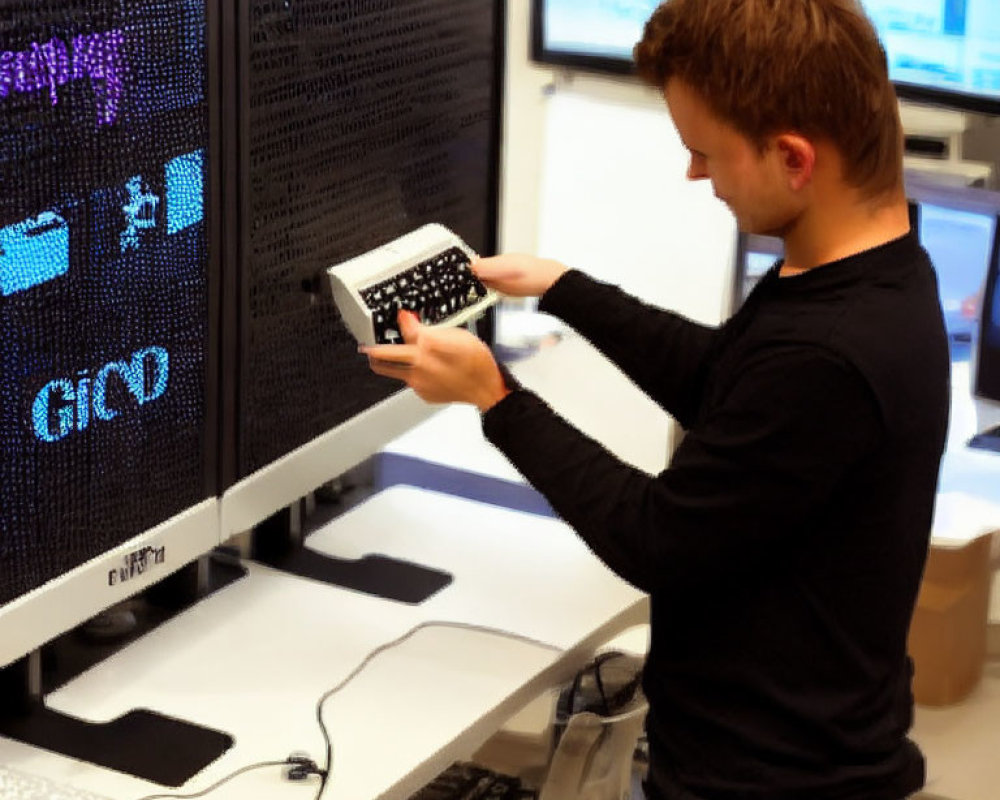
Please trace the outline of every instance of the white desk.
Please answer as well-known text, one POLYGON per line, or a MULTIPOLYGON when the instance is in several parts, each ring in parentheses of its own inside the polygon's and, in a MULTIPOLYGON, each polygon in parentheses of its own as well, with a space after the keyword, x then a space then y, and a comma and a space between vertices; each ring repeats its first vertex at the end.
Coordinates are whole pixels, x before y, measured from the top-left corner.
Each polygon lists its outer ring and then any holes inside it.
MULTIPOLYGON (((603 641, 648 617, 647 597, 612 575, 562 522, 406 487, 386 490, 328 525, 308 539, 314 549, 351 559, 373 551, 451 571, 455 582, 420 606, 409 607, 282 574, 254 564, 249 576, 201 602, 48 698, 52 708, 88 719, 105 720, 140 706, 230 732, 237 741, 229 752, 177 792, 196 792, 249 762, 285 759, 292 751, 304 751, 322 765, 324 750, 315 718, 316 700, 350 673, 369 652, 429 620, 467 622, 504 629, 564 648, 565 654, 486 633, 441 628, 421 630, 402 645, 379 656, 339 694, 327 701, 324 714, 335 748, 333 774, 324 797, 335 800, 406 797, 455 760, 469 757, 507 718, 545 688, 565 681, 603 641)), ((161 787, 0 739, 0 765, 118 800, 164 791, 161 787)), ((314 798, 317 783, 287 783, 275 768, 246 774, 212 794, 212 800, 314 798)))
MULTIPOLYGON (((559 413, 585 433, 601 442, 618 457, 652 474, 660 472, 665 466, 672 447, 672 419, 594 348, 577 334, 569 331, 562 340, 510 365, 513 373, 559 413)), ((483 437, 479 411, 470 405, 450 405, 395 439, 382 450, 382 454, 419 460, 475 476, 523 484, 524 478, 497 448, 483 437)))

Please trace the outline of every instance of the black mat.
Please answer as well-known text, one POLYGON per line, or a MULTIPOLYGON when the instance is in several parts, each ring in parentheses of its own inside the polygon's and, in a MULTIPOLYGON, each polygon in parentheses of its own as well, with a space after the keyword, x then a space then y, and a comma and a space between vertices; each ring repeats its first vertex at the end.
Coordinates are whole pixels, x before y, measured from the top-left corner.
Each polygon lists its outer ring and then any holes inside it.
POLYGON ((358 560, 344 560, 322 554, 307 548, 300 548, 287 553, 258 555, 257 560, 288 573, 389 600, 413 605, 420 604, 451 583, 454 578, 451 574, 413 563, 393 559, 379 555, 370 555, 358 560))
POLYGON ((0 735, 43 749, 173 788, 180 787, 228 750, 235 741, 227 734, 144 710, 135 710, 107 723, 90 723, 47 708, 38 708, 28 715, 0 718, 0 735))

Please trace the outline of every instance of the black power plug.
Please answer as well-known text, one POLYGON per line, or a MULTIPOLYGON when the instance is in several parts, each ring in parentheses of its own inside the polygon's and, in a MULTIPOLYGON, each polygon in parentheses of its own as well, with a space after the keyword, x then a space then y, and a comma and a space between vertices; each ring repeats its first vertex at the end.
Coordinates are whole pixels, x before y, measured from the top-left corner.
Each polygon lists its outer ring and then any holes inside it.
POLYGON ((312 775, 324 775, 323 771, 319 769, 316 763, 304 753, 296 752, 290 755, 285 761, 289 765, 284 772, 284 776, 287 780, 294 781, 301 781, 305 780, 312 775))

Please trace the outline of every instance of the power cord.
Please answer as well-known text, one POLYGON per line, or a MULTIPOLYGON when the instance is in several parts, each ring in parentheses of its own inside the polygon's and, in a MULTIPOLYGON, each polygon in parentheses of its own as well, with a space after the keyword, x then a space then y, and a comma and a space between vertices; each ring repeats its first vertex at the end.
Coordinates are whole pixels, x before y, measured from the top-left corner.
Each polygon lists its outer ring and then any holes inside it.
POLYGON ((139 800, 189 800, 206 796, 237 777, 243 774, 263 768, 287 766, 291 763, 288 759, 284 761, 275 761, 261 762, 243 767, 225 777, 203 790, 192 794, 157 794, 145 796, 139 800))
POLYGON ((498 628, 470 623, 434 620, 421 623, 401 636, 374 649, 339 683, 320 697, 316 707, 317 722, 324 740, 326 753, 325 766, 321 770, 313 760, 302 754, 294 753, 283 761, 262 762, 243 767, 204 790, 193 794, 157 794, 143 797, 138 800, 193 800, 207 795, 242 774, 265 767, 288 767, 284 777, 298 782, 318 774, 321 782, 314 800, 321 800, 333 770, 334 750, 331 737, 322 716, 324 704, 348 685, 379 655, 404 643, 421 630, 434 627, 473 631, 502 637, 563 654, 565 649, 535 638, 498 628))

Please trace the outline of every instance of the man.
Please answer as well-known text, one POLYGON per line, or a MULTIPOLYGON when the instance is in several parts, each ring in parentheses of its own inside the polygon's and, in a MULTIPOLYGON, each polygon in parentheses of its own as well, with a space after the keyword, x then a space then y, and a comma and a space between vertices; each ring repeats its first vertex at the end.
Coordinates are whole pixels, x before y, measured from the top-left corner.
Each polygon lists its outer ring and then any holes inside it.
POLYGON ((464 331, 429 329, 401 314, 405 345, 367 350, 375 371, 404 380, 427 400, 474 402, 483 412, 484 431, 611 569, 652 596, 651 647, 644 676, 651 761, 646 793, 653 800, 901 800, 924 785, 923 756, 907 738, 913 704, 906 638, 928 545, 937 474, 947 426, 949 358, 933 268, 910 228, 902 179, 902 130, 883 52, 868 20, 853 0, 669 0, 654 13, 635 52, 640 76, 661 89, 690 159, 689 179, 708 179, 745 231, 782 237, 786 256, 759 283, 739 312, 716 330, 644 304, 553 261, 516 255, 482 260, 475 269, 483 280, 508 295, 541 295, 540 307, 573 325, 688 429, 668 469, 654 478, 623 464, 501 373, 486 347, 464 331))

